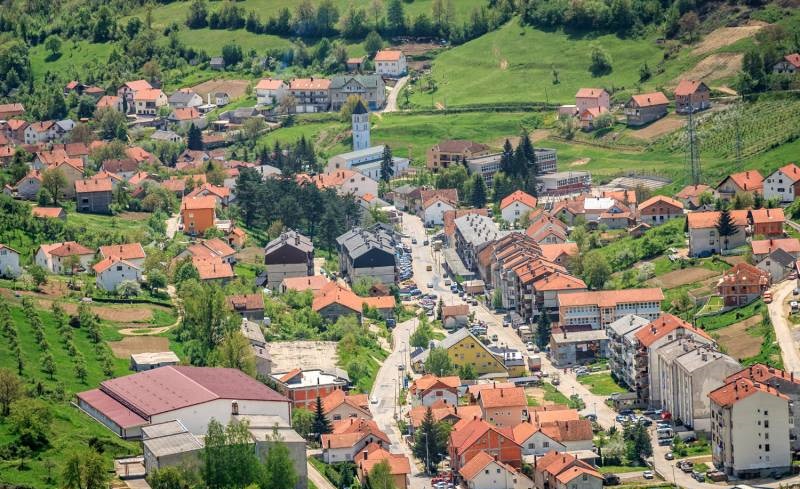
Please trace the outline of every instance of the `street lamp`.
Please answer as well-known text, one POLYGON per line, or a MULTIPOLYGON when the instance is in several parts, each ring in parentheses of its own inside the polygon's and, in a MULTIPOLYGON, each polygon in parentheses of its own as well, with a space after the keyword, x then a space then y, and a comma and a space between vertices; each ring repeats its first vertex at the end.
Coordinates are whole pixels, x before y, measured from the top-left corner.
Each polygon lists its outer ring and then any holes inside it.
POLYGON ((430 475, 429 468, 429 451, 428 434, 427 432, 423 432, 423 434, 425 438, 426 458, 425 471, 426 475, 430 475))

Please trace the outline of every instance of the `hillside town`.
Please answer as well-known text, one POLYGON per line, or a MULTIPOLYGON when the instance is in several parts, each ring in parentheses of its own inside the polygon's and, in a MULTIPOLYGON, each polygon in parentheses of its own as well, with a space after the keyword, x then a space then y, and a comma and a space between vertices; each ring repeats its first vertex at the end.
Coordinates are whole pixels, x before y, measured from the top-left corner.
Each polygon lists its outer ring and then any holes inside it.
MULTIPOLYGON (((719 173, 701 166, 702 125, 740 109, 741 100, 697 75, 654 90, 616 88, 602 81, 543 104, 512 108, 525 116, 500 134, 489 133, 479 120, 465 128, 446 104, 418 111, 425 117, 451 117, 408 128, 392 116, 413 112, 408 101, 435 71, 406 37, 315 73, 276 69, 240 85, 225 55, 199 61, 210 83, 169 84, 154 70, 108 85, 88 75, 57 83, 52 100, 32 102, 20 90, 0 91, 0 424, 0 488, 46 488, 438 489, 763 488, 791 487, 800 483, 800 427, 795 423, 794 402, 800 402, 800 168, 794 151, 743 154, 740 139, 719 173), (674 123, 646 144, 686 148, 677 173, 629 166, 636 131, 659 131, 674 123), (615 153, 608 166, 592 165, 602 150, 615 153)), ((762 69, 765 75, 795 80, 800 55, 787 52, 762 69)), ((485 106, 461 108, 488 118, 485 106)), ((554 66, 552 87, 562 83, 554 66)))

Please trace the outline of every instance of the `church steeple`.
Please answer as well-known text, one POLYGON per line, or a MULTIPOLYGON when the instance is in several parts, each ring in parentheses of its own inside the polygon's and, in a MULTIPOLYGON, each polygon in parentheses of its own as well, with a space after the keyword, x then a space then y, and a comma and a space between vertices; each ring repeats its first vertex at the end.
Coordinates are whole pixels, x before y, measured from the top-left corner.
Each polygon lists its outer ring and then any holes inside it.
POLYGON ((352 132, 353 150, 356 151, 370 147, 370 133, 369 112, 364 105, 361 99, 359 99, 353 110, 352 117, 352 132))

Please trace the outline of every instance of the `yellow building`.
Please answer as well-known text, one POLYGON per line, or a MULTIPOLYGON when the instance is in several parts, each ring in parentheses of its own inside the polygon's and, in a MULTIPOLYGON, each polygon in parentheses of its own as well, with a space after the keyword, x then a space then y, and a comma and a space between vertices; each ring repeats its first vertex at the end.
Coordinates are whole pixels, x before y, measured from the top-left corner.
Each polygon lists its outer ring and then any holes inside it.
POLYGON ((478 377, 487 374, 500 374, 513 377, 525 375, 524 364, 521 372, 515 367, 510 373, 505 365, 502 357, 494 354, 477 338, 469 332, 465 327, 445 337, 438 346, 446 349, 453 365, 458 368, 469 364, 478 377))

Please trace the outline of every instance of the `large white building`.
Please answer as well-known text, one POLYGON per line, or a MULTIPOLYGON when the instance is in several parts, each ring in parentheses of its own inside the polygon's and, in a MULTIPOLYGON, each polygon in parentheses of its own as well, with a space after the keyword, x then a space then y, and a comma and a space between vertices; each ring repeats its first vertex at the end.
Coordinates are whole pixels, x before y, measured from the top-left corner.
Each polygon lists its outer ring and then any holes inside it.
POLYGON ((776 476, 791 472, 792 458, 790 444, 790 432, 794 427, 794 418, 789 398, 774 387, 745 378, 732 381, 710 393, 711 409, 711 438, 712 460, 715 466, 729 475, 741 478, 776 476))
POLYGON ((260 415, 277 416, 289 425, 291 421, 291 405, 288 399, 237 369, 181 366, 165 366, 154 369, 104 381, 98 388, 77 394, 77 403, 79 408, 123 438, 140 438, 142 426, 175 420, 179 420, 192 434, 206 434, 208 423, 213 418, 226 426, 234 415, 260 415))
POLYGON ((687 214, 689 241, 689 255, 695 257, 715 254, 742 246, 746 243, 746 228, 748 224, 747 210, 730 210, 731 220, 737 231, 732 235, 720 237, 717 226, 720 218, 720 211, 692 212, 687 214))
POLYGON ((630 313, 609 324, 606 330, 608 338, 609 358, 609 368, 614 375, 632 390, 636 390, 636 356, 639 345, 635 335, 637 331, 649 324, 650 320, 630 313))
MULTIPOLYGON (((382 177, 381 165, 385 148, 382 144, 378 146, 374 146, 337 155, 330 158, 326 167, 326 172, 331 173, 341 169, 349 169, 363 174, 377 181, 382 177)), ((410 159, 393 156, 392 160, 393 176, 398 176, 406 171, 410 164, 410 159)))
POLYGON ((352 142, 353 150, 356 151, 366 149, 370 147, 370 131, 369 112, 363 104, 360 98, 352 112, 352 142))
POLYGON ((140 283, 142 276, 141 269, 134 264, 125 260, 115 257, 109 257, 102 260, 93 266, 97 287, 108 292, 114 292, 121 283, 129 281, 140 283))
POLYGON ((60 274, 74 271, 69 269, 70 261, 75 260, 76 272, 79 269, 88 270, 95 255, 94 251, 75 242, 61 242, 63 243, 44 244, 39 247, 35 256, 35 263, 49 272, 56 274, 60 274), (74 255, 75 259, 71 258, 74 255))
POLYGON ((400 77, 406 74, 407 70, 407 61, 405 56, 401 50, 383 50, 376 53, 374 58, 375 70, 378 75, 389 77, 400 77))
POLYGON ((558 294, 559 315, 561 326, 590 326, 594 329, 605 329, 611 323, 626 315, 633 314, 652 321, 658 318, 661 313, 661 303, 664 298, 661 288, 650 288, 648 289, 637 289, 598 291, 564 292, 558 294))

